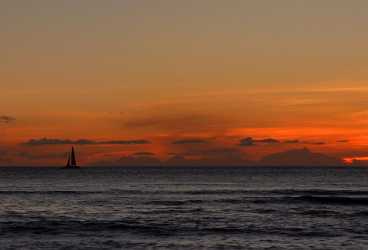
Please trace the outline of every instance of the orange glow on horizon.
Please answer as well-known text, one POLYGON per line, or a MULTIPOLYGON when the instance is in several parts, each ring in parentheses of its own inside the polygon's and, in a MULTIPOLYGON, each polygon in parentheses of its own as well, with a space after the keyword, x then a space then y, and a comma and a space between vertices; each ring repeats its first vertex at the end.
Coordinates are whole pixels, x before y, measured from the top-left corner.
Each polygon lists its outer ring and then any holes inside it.
POLYGON ((353 164, 356 161, 368 161, 368 156, 363 156, 361 157, 347 157, 343 159, 345 163, 349 164, 353 164))

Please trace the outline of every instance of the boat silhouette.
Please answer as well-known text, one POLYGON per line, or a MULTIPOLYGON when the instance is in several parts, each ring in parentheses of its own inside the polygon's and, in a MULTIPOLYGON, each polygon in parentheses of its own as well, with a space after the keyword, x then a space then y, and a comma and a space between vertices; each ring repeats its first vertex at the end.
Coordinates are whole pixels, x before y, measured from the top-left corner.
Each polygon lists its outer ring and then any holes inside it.
POLYGON ((65 167, 62 168, 66 169, 76 169, 80 168, 77 164, 74 148, 73 146, 70 153, 68 153, 68 158, 67 163, 65 167))

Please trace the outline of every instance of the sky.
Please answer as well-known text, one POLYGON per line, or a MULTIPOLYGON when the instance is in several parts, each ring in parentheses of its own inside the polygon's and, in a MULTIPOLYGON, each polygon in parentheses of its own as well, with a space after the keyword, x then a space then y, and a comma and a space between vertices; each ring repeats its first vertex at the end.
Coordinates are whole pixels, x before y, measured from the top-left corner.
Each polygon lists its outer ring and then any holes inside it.
POLYGON ((227 163, 257 161, 270 154, 304 148, 350 162, 354 159, 368 160, 368 34, 366 30, 368 1, 359 0, 346 1, 340 0, 310 1, 305 0, 255 1, 229 1, 207 0, 195 1, 99 0, 59 1, 36 0, 32 1, 6 0, 0 2, 0 86, 0 165, 64 165, 66 151, 73 145, 77 146, 78 157, 84 165, 117 164, 123 162, 186 160, 191 164, 205 161, 227 163))

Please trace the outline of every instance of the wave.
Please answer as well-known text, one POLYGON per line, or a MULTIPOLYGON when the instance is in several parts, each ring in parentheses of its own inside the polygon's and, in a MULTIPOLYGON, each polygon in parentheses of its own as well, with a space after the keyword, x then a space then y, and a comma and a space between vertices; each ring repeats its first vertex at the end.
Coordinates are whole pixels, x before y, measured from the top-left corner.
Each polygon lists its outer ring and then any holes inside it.
POLYGON ((41 191, 36 191, 18 190, 5 190, 1 191, 0 190, 0 195, 19 195, 17 194, 24 195, 40 194, 45 195, 45 194, 52 195, 67 195, 71 194, 75 195, 102 194, 106 192, 102 191, 83 191, 65 190, 61 190, 41 191))
POLYGON ((180 215, 187 214, 191 214, 205 212, 205 209, 201 208, 186 209, 182 208, 173 208, 169 207, 171 208, 155 209, 153 210, 139 211, 140 214, 151 215, 166 214, 182 214, 180 215))
POLYGON ((353 213, 352 216, 363 217, 368 217, 368 211, 358 211, 360 212, 353 213))
POLYGON ((0 233, 13 233, 17 234, 26 233, 49 234, 56 234, 81 233, 101 232, 108 231, 126 231, 146 233, 162 235, 170 234, 173 229, 169 229, 163 225, 147 225, 126 221, 86 221, 68 220, 70 221, 50 220, 41 219, 37 221, 19 222, 4 222, 0 223, 0 233))
POLYGON ((279 189, 263 190, 241 189, 230 189, 198 190, 180 190, 176 191, 164 190, 154 190, 120 189, 111 189, 107 190, 0 190, 0 195, 33 194, 51 194, 49 195, 58 194, 76 194, 80 195, 99 194, 113 194, 150 195, 155 194, 157 195, 162 194, 195 195, 257 195, 270 195, 268 196, 277 195, 281 196, 284 195, 291 195, 295 196, 299 195, 304 196, 326 196, 330 195, 337 196, 368 196, 368 191, 354 190, 333 190, 311 189, 279 189))
MULTIPOLYGON (((344 206, 364 206, 368 205, 368 197, 334 196, 326 196, 306 195, 301 196, 293 196, 271 197, 255 197, 249 198, 249 197, 242 199, 237 200, 238 203, 257 203, 261 204, 268 203, 285 203, 290 204, 305 203, 325 205, 344 206)), ((233 203, 237 201, 232 201, 233 203)))
POLYGON ((292 199, 296 201, 300 201, 304 202, 321 204, 332 205, 342 205, 346 206, 361 205, 368 205, 368 197, 352 197, 332 196, 302 196, 293 198, 292 199))
MULTIPOLYGON (((96 194, 111 195, 130 195, 153 195, 151 194, 163 195, 167 194, 176 195, 166 199, 158 196, 157 199, 152 198, 143 204, 155 206, 184 206, 190 204, 220 203, 231 204, 240 204, 253 203, 257 204, 274 203, 305 203, 329 205, 342 206, 368 206, 368 191, 352 190, 321 190, 317 189, 303 190, 284 189, 268 190, 227 190, 222 189, 214 190, 186 190, 174 191, 162 190, 150 191, 122 189, 113 189, 100 191, 96 190, 82 190, 78 191, 74 190, 47 190, 43 191, 35 190, 0 190, 0 195, 90 195, 96 194), (179 197, 182 199, 176 199, 173 197, 179 197), (188 196, 181 196, 184 194, 188 196)), ((104 202, 105 202, 106 197, 97 201, 104 202)), ((93 199, 91 202, 96 203, 93 199)))
POLYGON ((145 204, 152 205, 170 206, 180 206, 188 204, 200 204, 205 202, 207 201, 201 200, 153 200, 155 201, 150 201, 145 204))
POLYGON ((301 228, 279 227, 266 225, 258 227, 242 225, 236 226, 201 226, 197 224, 190 225, 186 225, 174 223, 148 223, 136 221, 123 220, 113 221, 94 220, 88 221, 81 221, 73 220, 65 221, 40 219, 39 221, 17 222, 4 222, 0 223, 0 234, 5 235, 14 234, 18 236, 24 234, 31 234, 56 235, 69 234, 81 235, 102 234, 125 233, 140 234, 152 236, 171 236, 179 234, 199 235, 218 234, 222 235, 227 234, 236 234, 279 235, 300 236, 321 237, 328 236, 332 237, 337 235, 327 231, 311 231, 307 229, 301 228))
POLYGON ((309 195, 305 196, 283 196, 279 197, 269 196, 245 197, 237 198, 207 199, 199 200, 159 200, 149 201, 144 204, 158 206, 180 206, 200 204, 222 203, 227 204, 251 204, 249 203, 258 204, 289 204, 306 203, 326 205, 343 206, 356 206, 360 205, 363 206, 368 205, 368 197, 358 197, 336 196, 316 196, 309 195))
POLYGON ((160 194, 173 194, 196 195, 247 195, 251 194, 256 195, 341 195, 360 196, 364 195, 368 196, 368 191, 354 190, 333 190, 311 189, 277 189, 265 190, 243 189, 216 189, 210 190, 181 190, 177 191, 161 190, 153 191, 131 190, 113 190, 113 192, 118 193, 123 193, 160 194))

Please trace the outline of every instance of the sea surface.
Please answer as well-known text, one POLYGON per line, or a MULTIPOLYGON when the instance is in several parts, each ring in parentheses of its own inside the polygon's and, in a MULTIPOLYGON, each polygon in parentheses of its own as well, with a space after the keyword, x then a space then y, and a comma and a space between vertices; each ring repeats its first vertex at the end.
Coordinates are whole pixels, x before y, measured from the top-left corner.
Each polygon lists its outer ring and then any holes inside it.
POLYGON ((133 168, 86 168, 78 170, 67 170, 52 168, 0 168, 0 249, 197 249, 329 249, 333 250, 368 249, 368 168, 263 168, 259 167, 249 168, 218 167, 214 168, 172 168, 168 167, 156 168, 133 168))

